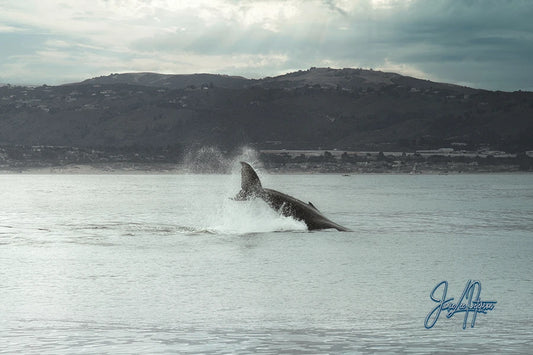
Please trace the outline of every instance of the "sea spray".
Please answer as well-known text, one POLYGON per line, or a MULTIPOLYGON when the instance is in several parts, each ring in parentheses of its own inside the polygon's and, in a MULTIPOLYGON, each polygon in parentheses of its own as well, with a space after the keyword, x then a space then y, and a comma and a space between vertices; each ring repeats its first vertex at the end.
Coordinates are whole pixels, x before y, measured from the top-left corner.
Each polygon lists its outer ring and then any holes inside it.
MULTIPOLYGON (((240 153, 233 157, 231 165, 231 174, 226 185, 227 193, 220 197, 220 203, 217 207, 217 212, 210 221, 210 226, 206 228, 217 233, 230 234, 243 234, 282 231, 303 231, 307 230, 305 223, 282 215, 278 211, 272 210, 262 199, 256 199, 244 201, 236 201, 233 199, 240 189, 241 182, 240 161, 246 161, 251 163, 260 168, 263 167, 258 158, 258 152, 248 147, 242 147, 240 153)), ((261 168, 258 173, 262 175, 261 168)))
MULTIPOLYGON (((208 185, 201 185, 202 189, 211 191, 200 201, 196 201, 188 208, 190 212, 199 214, 191 218, 195 225, 187 227, 186 231, 193 230, 200 233, 204 232, 218 234, 242 234, 284 231, 304 231, 308 229, 305 224, 290 217, 286 217, 271 208, 263 201, 259 199, 244 201, 236 201, 232 199, 241 190, 241 181, 240 162, 245 161, 257 168, 260 176, 264 175, 258 152, 252 148, 244 146, 230 158, 225 156, 221 151, 214 147, 204 147, 189 153, 186 159, 186 166, 190 172, 197 174, 214 173, 229 173, 227 183, 217 190, 208 185)), ((200 180, 207 179, 204 175, 200 180)))
POLYGON ((302 222, 289 217, 285 217, 276 211, 272 210, 265 202, 259 199, 244 201, 235 201, 227 198, 222 204, 216 215, 212 225, 206 229, 223 234, 241 234, 259 233, 283 231, 303 231, 307 230, 306 225, 302 222))
POLYGON ((248 146, 242 146, 232 154, 225 152, 214 146, 203 146, 199 148, 190 149, 185 156, 183 163, 184 170, 190 173, 199 174, 216 174, 220 173, 225 174, 229 173, 234 174, 238 169, 240 172, 240 161, 245 161, 256 167, 262 168, 262 164, 259 159, 259 152, 256 150, 248 146))
POLYGON ((205 174, 228 173, 231 163, 231 162, 219 148, 210 146, 204 146, 196 150, 190 150, 186 155, 184 161, 184 167, 187 172, 198 174, 205 174))
POLYGON ((238 153, 233 156, 232 161, 232 167, 236 167, 240 170, 240 161, 244 161, 252 165, 256 168, 262 168, 263 166, 259 158, 259 152, 253 148, 248 146, 242 146, 238 152, 238 153))

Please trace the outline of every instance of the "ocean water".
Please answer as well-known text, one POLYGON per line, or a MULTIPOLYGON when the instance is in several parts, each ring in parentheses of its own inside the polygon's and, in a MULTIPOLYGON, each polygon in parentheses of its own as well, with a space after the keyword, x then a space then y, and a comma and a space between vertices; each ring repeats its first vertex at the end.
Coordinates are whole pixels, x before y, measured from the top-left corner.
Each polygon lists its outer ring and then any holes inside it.
POLYGON ((350 228, 354 232, 320 231, 308 232, 302 223, 279 215, 261 201, 236 202, 229 199, 239 191, 240 175, 0 175, 0 353, 49 354, 117 354, 140 353, 267 354, 442 353, 530 353, 533 340, 533 178, 532 174, 458 175, 262 175, 263 185, 311 202, 332 220, 350 228), (447 296, 458 300, 468 280, 477 280, 482 284, 481 300, 497 302, 493 311, 478 314, 474 326, 463 329, 464 313, 447 318, 444 310, 431 330, 424 327, 425 316, 436 306, 429 294, 441 280, 449 283, 447 296))

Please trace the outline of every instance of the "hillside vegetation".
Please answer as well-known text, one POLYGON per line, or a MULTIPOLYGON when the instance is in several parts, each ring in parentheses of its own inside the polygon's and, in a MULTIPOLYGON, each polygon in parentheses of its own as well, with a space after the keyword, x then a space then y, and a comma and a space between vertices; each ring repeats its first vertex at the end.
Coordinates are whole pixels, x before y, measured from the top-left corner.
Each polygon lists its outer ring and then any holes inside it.
POLYGON ((175 75, 148 73, 114 74, 68 85, 31 87, 9 86, 0 87, 0 146, 15 146, 133 147, 139 150, 166 147, 174 150, 210 145, 227 151, 246 144, 262 149, 322 149, 355 150, 360 149, 409 151, 445 147, 455 144, 470 150, 483 146, 510 152, 533 150, 533 92, 495 92, 427 81, 385 72, 357 69, 313 68, 309 70, 256 80, 213 74, 175 75))

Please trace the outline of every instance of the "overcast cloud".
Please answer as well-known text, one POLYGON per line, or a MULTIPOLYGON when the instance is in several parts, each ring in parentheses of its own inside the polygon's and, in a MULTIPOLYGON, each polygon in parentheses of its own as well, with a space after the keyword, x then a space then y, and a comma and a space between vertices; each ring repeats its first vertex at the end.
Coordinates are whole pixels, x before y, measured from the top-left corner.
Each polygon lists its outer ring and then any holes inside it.
POLYGON ((206 72, 227 74, 258 78, 316 66, 373 68, 433 80, 490 89, 509 90, 533 90, 533 1, 449 0, 351 0, 240 0, 91 0, 87 1, 47 0, 0 0, 0 83, 25 84, 59 84, 117 72, 146 71, 177 74, 206 72))

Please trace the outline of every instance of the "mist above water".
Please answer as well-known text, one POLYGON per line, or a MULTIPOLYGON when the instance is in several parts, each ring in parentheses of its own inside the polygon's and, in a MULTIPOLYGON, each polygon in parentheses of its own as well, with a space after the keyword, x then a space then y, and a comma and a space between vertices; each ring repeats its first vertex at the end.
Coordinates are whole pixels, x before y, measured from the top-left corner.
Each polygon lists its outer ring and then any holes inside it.
POLYGON ((221 174, 233 173, 240 168, 239 161, 245 161, 254 165, 260 165, 258 157, 259 153, 255 150, 247 146, 242 147, 232 154, 228 154, 217 147, 211 146, 203 146, 199 148, 189 150, 185 156, 184 161, 184 170, 196 174, 210 174, 223 173, 221 174))

